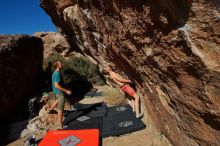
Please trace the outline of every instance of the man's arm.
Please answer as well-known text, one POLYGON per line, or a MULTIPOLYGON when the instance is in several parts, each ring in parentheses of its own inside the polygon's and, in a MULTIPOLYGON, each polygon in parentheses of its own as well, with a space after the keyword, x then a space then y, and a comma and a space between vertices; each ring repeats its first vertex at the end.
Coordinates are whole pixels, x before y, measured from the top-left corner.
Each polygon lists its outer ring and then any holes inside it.
POLYGON ((115 73, 113 76, 113 79, 120 81, 118 82, 127 83, 132 83, 131 80, 125 79, 123 79, 120 75, 115 73))
POLYGON ((66 93, 69 95, 71 94, 71 91, 68 90, 60 86, 58 82, 56 82, 54 83, 55 87, 56 89, 57 87, 57 89, 66 93))

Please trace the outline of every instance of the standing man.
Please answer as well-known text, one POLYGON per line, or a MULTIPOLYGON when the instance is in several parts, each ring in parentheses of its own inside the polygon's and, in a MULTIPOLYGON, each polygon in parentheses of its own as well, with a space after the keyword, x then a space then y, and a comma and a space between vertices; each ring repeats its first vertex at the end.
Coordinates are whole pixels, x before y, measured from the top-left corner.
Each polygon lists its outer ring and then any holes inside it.
POLYGON ((53 103, 49 110, 50 111, 56 106, 58 106, 58 128, 61 129, 62 129, 63 112, 64 108, 65 101, 64 97, 64 93, 68 94, 69 96, 71 93, 71 91, 66 89, 61 86, 60 70, 62 69, 62 65, 60 61, 56 61, 55 60, 54 65, 56 68, 57 69, 53 72, 52 77, 52 86, 53 92, 55 96, 56 101, 53 103))

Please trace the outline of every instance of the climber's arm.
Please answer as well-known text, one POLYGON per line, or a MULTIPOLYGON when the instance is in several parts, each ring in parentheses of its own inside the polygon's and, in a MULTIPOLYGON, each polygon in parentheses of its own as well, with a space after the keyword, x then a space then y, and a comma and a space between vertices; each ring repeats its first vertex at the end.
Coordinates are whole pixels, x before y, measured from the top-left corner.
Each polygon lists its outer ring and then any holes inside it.
POLYGON ((126 79, 122 78, 122 76, 118 74, 114 73, 113 76, 113 80, 116 80, 122 83, 132 83, 131 80, 126 79))

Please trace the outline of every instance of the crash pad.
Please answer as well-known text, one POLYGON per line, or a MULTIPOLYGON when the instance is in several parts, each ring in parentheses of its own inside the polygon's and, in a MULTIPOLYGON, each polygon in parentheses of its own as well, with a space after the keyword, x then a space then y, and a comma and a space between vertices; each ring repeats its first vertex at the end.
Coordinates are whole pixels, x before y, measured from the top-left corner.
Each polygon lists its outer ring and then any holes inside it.
POLYGON ((63 122, 63 125, 67 125, 71 122, 78 118, 78 117, 86 115, 90 117, 90 118, 103 116, 107 113, 107 109, 106 105, 103 105, 102 101, 101 103, 89 104, 76 104, 75 110, 71 111, 69 111, 66 113, 65 114, 65 118, 63 122))
POLYGON ((141 120, 136 118, 135 114, 134 114, 131 106, 129 105, 122 105, 124 106, 119 106, 109 107, 108 110, 107 116, 103 118, 102 123, 101 136, 102 138, 110 136, 117 136, 121 135, 126 134, 140 130, 145 129, 146 126, 145 125, 141 120))
POLYGON ((88 119, 84 118, 87 120, 83 121, 83 120, 81 121, 75 120, 71 122, 67 125, 66 125, 64 129, 67 130, 73 130, 88 129, 101 129, 102 126, 101 125, 102 118, 96 118, 88 119))
POLYGON ((54 131, 52 130, 48 132, 38 146, 98 146, 99 144, 99 130, 97 129, 91 129, 87 130, 58 130, 54 131))

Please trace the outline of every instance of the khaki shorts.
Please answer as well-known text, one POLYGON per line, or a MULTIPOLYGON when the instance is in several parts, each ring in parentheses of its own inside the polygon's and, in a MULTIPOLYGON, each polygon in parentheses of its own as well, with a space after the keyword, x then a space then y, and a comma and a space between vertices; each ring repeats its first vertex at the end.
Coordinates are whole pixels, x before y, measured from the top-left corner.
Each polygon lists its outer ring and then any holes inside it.
POLYGON ((64 95, 62 94, 55 94, 55 98, 58 102, 58 106, 57 104, 58 110, 64 110, 64 106, 65 102, 64 95))

